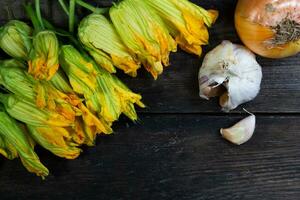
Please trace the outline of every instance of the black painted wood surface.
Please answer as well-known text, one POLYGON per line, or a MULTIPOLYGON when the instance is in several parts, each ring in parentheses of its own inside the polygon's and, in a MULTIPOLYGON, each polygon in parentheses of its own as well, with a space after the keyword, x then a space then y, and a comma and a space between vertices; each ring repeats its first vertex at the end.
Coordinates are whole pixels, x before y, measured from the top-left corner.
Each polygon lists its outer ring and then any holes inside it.
MULTIPOLYGON (((140 111, 140 123, 134 124, 123 118, 114 126, 115 134, 111 136, 99 137, 94 148, 84 148, 84 152, 78 159, 71 161, 60 159, 38 147, 37 151, 41 159, 50 170, 51 175, 44 181, 27 172, 18 160, 10 161, 0 157, 0 199, 156 199, 294 199, 299 199, 300 193, 300 100, 300 55, 280 60, 274 60, 258 57, 258 61, 263 67, 264 78, 260 95, 253 101, 228 114, 221 113, 217 100, 207 101, 201 100, 198 96, 197 76, 202 59, 181 51, 171 55, 171 65, 156 82, 147 73, 141 71, 138 78, 133 79, 121 74, 117 75, 135 91, 141 93, 148 108, 140 111), (218 131, 223 127, 228 127, 244 117, 241 108, 245 108, 257 114, 257 127, 254 137, 246 144, 238 147, 230 144, 221 138, 218 131)), ((233 24, 233 15, 236 0, 194 0, 194 2, 206 8, 218 9, 221 15, 216 24, 211 30, 210 46, 205 47, 205 53, 217 45, 224 39, 239 43, 233 24)), ((0 23, 5 23, 9 16, 25 20, 22 4, 27 1, 0 0, 0 23)), ((54 0, 41 0, 44 14, 58 25, 63 26, 67 25, 66 18, 54 0)), ((102 1, 98 0, 98 5, 110 5, 110 0, 102 1)), ((87 13, 79 9, 82 15, 87 13)))

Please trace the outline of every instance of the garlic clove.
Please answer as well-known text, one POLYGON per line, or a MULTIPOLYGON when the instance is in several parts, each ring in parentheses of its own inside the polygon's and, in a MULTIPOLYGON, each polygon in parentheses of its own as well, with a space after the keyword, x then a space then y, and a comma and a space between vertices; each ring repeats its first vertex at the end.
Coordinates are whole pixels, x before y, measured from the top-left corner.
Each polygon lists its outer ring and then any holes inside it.
POLYGON ((226 90, 222 85, 218 85, 220 86, 208 86, 203 89, 203 95, 204 95, 208 98, 217 97, 222 95, 226 90))
POLYGON ((232 143, 237 144, 235 145, 240 145, 248 141, 252 136, 254 132, 255 128, 256 119, 255 115, 250 115, 250 116, 240 121, 233 126, 229 128, 225 129, 221 129, 220 132, 223 138, 224 138, 232 143))
POLYGON ((221 107, 222 107, 225 112, 229 110, 223 108, 227 108, 228 107, 229 99, 229 93, 228 92, 224 92, 220 97, 219 99, 219 103, 221 107))

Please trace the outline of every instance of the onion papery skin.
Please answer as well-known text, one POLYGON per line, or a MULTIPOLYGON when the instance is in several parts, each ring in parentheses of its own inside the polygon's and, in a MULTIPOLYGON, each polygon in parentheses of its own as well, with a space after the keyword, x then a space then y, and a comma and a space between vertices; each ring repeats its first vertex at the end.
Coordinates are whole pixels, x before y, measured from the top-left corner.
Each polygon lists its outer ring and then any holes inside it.
POLYGON ((274 44, 270 45, 270 41, 276 37, 276 32, 273 28, 279 25, 283 20, 288 19, 293 21, 300 25, 300 0, 239 0, 236 8, 235 15, 235 26, 238 34, 243 43, 250 49, 257 54, 264 57, 271 58, 282 58, 291 56, 296 54, 300 52, 300 39, 295 40, 287 42, 283 44, 274 44))

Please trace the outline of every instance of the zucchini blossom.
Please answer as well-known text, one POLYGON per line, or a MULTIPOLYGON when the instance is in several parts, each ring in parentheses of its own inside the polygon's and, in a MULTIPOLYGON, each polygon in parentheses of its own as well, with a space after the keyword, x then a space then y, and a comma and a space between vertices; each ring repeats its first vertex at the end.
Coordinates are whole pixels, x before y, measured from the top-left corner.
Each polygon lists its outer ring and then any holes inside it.
POLYGON ((81 95, 83 95, 88 109, 97 114, 103 123, 106 122, 106 126, 110 126, 112 122, 116 121, 122 113, 123 113, 131 119, 133 120, 137 120, 137 115, 134 107, 134 103, 144 108, 144 105, 141 101, 141 96, 132 92, 115 76, 111 74, 99 67, 97 65, 93 60, 84 57, 72 46, 66 45, 61 47, 60 62, 62 67, 66 73, 75 92, 81 95))
POLYGON ((0 29, 0 46, 2 50, 12 57, 17 59, 24 60, 28 60, 29 58, 29 53, 32 47, 32 43, 31 39, 33 30, 32 29, 32 28, 25 23, 21 21, 16 20, 12 20, 9 22, 0 29))
MULTIPOLYGON (((78 130, 78 135, 73 135, 78 144, 85 144, 92 145, 90 132, 97 133, 110 133, 112 132, 111 128, 104 123, 85 106, 80 98, 70 89, 72 92, 66 94, 57 89, 49 82, 36 80, 21 68, 11 67, 6 67, 2 66, 0 69, 0 84, 4 86, 8 90, 19 97, 35 105, 38 111, 47 111, 58 114, 70 122, 72 127, 78 130), (79 131, 84 129, 83 133, 79 131)), ((58 82, 65 83, 59 79, 62 76, 57 76, 58 78, 58 82)), ((70 90, 64 87, 62 83, 62 89, 65 90, 70 90)))
POLYGON ((50 80, 54 75, 58 69, 59 67, 58 57, 59 53, 59 43, 57 38, 54 32, 50 31, 41 31, 34 36, 33 41, 33 48, 31 53, 30 54, 31 56, 29 61, 28 62, 29 65, 28 72, 32 75, 37 79, 42 80, 50 80))
POLYGON ((38 109, 34 103, 28 100, 16 95, 12 94, 0 94, 0 102, 4 105, 5 109, 10 116, 26 124, 29 130, 31 135, 34 139, 39 144, 59 157, 63 157, 69 159, 74 159, 80 154, 81 150, 76 146, 80 145, 76 143, 78 138, 77 135, 82 133, 77 132, 76 122, 67 119, 61 114, 44 109, 38 109))
POLYGON ((29 130, 31 135, 35 141, 43 147, 51 152, 56 156, 68 159, 73 159, 77 158, 80 154, 81 153, 81 149, 77 147, 80 146, 72 140, 72 135, 74 131, 71 130, 67 128, 62 127, 50 126, 36 126, 30 125, 28 124, 27 126, 29 130))
POLYGON ((13 159, 20 156, 21 161, 26 169, 30 172, 37 174, 39 176, 45 177, 49 174, 48 169, 41 163, 32 146, 28 135, 24 132, 17 122, 6 113, 1 104, 0 107, 0 153, 9 159, 13 159))
POLYGON ((53 112, 59 113, 69 120, 74 121, 76 116, 81 115, 81 110, 76 106, 82 102, 75 94, 66 94, 56 89, 53 85, 46 81, 40 81, 36 80, 25 71, 21 68, 7 67, 0 67, 0 84, 2 85, 11 92, 34 103, 38 109, 42 109, 46 108, 53 112))
POLYGON ((111 22, 102 15, 98 14, 91 14, 83 19, 80 23, 78 33, 80 40, 84 46, 99 65, 111 73, 115 73, 116 71, 114 66, 122 70, 126 73, 134 77, 137 75, 137 70, 140 66, 139 62, 136 59, 129 51, 122 41, 111 22))
POLYGON ((3 103, 6 110, 9 114, 9 115, 18 120, 23 122, 24 123, 36 126, 40 126, 47 125, 52 126, 65 127, 74 126, 74 121, 64 116, 65 115, 57 112, 54 112, 47 109, 39 109, 34 102, 13 94, 0 94, 0 102, 3 103))
POLYGON ((169 31, 181 48, 189 53, 192 53, 197 55, 201 55, 202 51, 201 45, 205 45, 208 44, 209 34, 207 28, 212 26, 218 16, 218 12, 214 10, 206 10, 187 0, 144 0, 144 2, 150 6, 163 20, 167 26, 169 31))
POLYGON ((144 1, 136 0, 124 0, 119 3, 114 5, 110 10, 110 17, 116 29, 123 41, 130 50, 132 52, 137 55, 138 58, 144 66, 152 75, 156 79, 163 71, 163 67, 169 65, 169 55, 171 51, 175 52, 177 50, 176 43, 169 33, 167 27, 153 9, 150 8, 144 1))

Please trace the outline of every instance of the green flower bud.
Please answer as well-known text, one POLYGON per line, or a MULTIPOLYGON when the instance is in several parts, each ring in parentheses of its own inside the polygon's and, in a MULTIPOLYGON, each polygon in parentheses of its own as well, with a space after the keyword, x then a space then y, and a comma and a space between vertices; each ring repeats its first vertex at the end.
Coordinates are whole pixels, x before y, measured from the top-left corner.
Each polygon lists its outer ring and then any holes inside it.
POLYGON ((58 70, 51 79, 50 82, 55 88, 64 93, 68 94, 72 94, 74 93, 66 77, 65 76, 65 75, 61 69, 58 69, 58 70))
POLYGON ((28 66, 25 63, 25 62, 15 59, 8 59, 6 60, 0 60, 0 67, 16 67, 25 69, 28 66))
POLYGON ((36 99, 36 95, 34 89, 35 80, 32 80, 31 76, 28 76, 26 72, 22 68, 10 67, 0 67, 0 82, 6 89, 15 94, 20 95, 23 97, 34 101, 36 99))
POLYGON ((25 23, 20 21, 14 20, 12 20, 0 29, 0 47, 9 55, 14 58, 24 60, 28 60, 30 51, 32 47, 32 43, 31 39, 33 30, 25 23))

